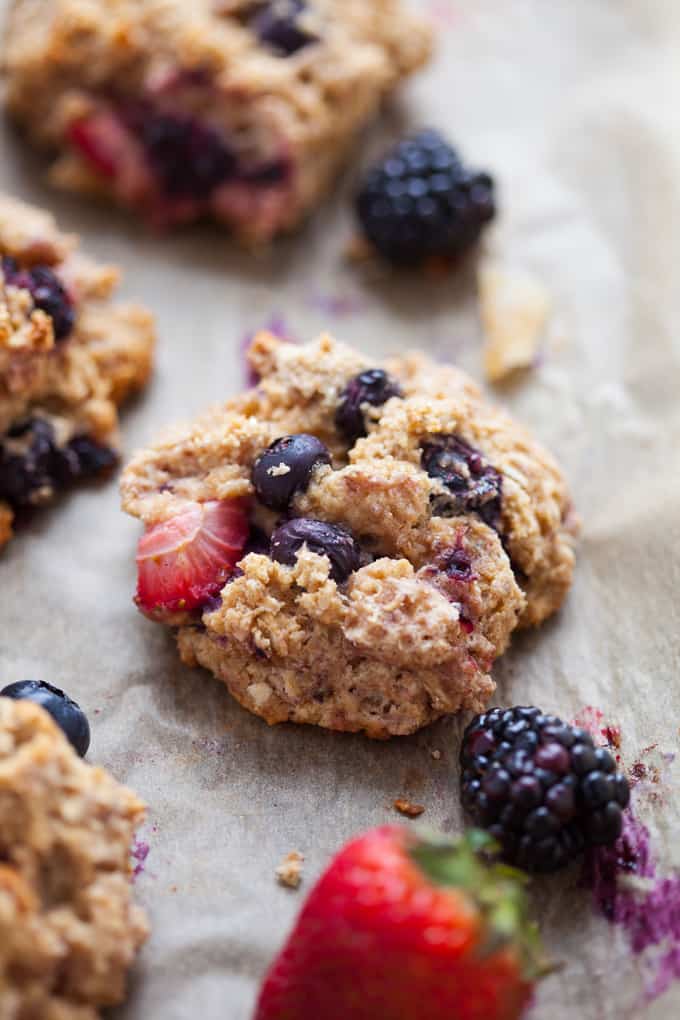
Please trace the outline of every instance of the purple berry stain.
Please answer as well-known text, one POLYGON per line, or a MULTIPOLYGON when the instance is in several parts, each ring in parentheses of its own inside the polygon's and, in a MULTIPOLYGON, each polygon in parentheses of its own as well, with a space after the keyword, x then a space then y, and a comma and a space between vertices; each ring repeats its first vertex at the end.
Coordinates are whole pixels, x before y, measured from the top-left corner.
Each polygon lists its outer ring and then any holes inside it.
POLYGON ((145 870, 145 864, 150 851, 150 847, 148 843, 135 837, 131 850, 131 855, 133 862, 132 880, 136 880, 145 870))
MULTIPOLYGON (((583 884, 591 890, 594 907, 609 923, 623 929, 633 955, 640 958, 645 976, 641 1007, 650 1003, 665 993, 672 983, 680 979, 680 873, 661 874, 653 848, 649 829, 637 815, 636 806, 643 798, 653 805, 660 802, 658 787, 664 778, 662 774, 674 761, 674 754, 660 755, 660 766, 638 760, 629 768, 634 803, 624 812, 622 833, 614 845, 591 848, 585 855, 582 876, 583 884)), ((587 720, 610 745, 619 746, 621 730, 603 724, 603 714, 589 705, 576 719, 582 724, 587 720), (617 740, 610 741, 611 730, 616 732, 617 740)), ((641 751, 640 758, 655 751, 656 744, 641 751)))

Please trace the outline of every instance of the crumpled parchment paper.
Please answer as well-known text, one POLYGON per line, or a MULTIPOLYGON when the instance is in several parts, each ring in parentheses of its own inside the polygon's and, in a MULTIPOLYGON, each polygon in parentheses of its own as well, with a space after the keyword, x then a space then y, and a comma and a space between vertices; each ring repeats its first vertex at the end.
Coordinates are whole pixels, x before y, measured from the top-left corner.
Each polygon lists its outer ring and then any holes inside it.
MULTIPOLYGON (((548 288, 555 309, 536 369, 499 396, 549 444, 565 465, 584 524, 575 587, 562 614, 543 629, 519 637, 495 670, 499 704, 537 703, 568 718, 591 705, 620 730, 623 763, 649 763, 634 806, 650 829, 660 869, 680 863, 672 755, 677 749, 679 716, 680 582, 680 133, 678 126, 680 7, 671 0, 475 0, 420 0, 438 25, 438 59, 368 139, 362 158, 367 160, 404 125, 440 125, 475 165, 492 170, 500 182, 502 215, 487 245, 498 259, 536 274, 548 288)), ((411 738, 384 743, 291 726, 272 729, 242 710, 209 675, 180 666, 170 634, 141 618, 131 603, 137 523, 121 515, 115 483, 78 492, 37 517, 0 559, 0 655, 3 683, 34 676, 61 684, 86 707, 94 729, 90 759, 103 763, 146 798, 150 815, 136 847, 138 896, 150 913, 154 932, 133 974, 128 1003, 113 1014, 117 1020, 247 1020, 261 975, 290 927, 305 892, 335 850, 353 833, 397 817, 391 803, 401 795, 426 806, 421 821, 457 832, 462 825, 456 760, 462 721, 451 718, 411 738), (305 853, 304 881, 297 893, 275 883, 274 869, 291 849, 305 853)), ((41 173, 42 163, 8 129, 2 136, 1 186, 55 211, 95 255, 125 268, 125 294, 144 299, 158 315, 160 339, 156 380, 123 418, 127 449, 142 445, 165 423, 194 414, 242 386, 242 335, 280 316, 293 335, 307 339, 324 328, 378 355, 418 345, 481 376, 481 337, 472 266, 449 279, 396 278, 381 270, 346 265, 341 253, 351 234, 349 202, 356 166, 333 199, 304 232, 257 259, 243 254, 211 227, 155 238, 120 213, 51 191, 41 173)), ((626 931, 598 916, 576 870, 535 884, 535 901, 549 947, 566 966, 541 986, 532 1015, 539 1020, 680 1016, 680 983, 654 1000, 656 973, 646 954, 634 955, 626 931)))

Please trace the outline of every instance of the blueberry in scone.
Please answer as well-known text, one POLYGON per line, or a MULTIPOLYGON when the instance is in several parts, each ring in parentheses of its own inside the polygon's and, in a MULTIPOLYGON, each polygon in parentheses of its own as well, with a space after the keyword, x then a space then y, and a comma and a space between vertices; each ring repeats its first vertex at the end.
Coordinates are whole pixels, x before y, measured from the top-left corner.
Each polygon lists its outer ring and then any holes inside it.
POLYGON ((17 700, 27 700, 39 705, 49 713, 65 735, 78 754, 84 758, 90 744, 90 727, 86 716, 79 704, 71 699, 63 690, 43 681, 28 680, 15 682, 0 690, 0 696, 17 700))
POLYGON ((130 850, 135 830, 144 818, 144 806, 133 792, 118 784, 105 770, 82 762, 48 713, 34 703, 0 697, 0 1010, 3 1016, 50 1020, 99 1020, 100 1010, 124 1000, 127 973, 149 931, 144 913, 133 901, 130 879, 130 850))
POLYGON ((627 777, 617 771, 614 759, 605 747, 596 747, 591 734, 531 705, 512 708, 496 708, 474 718, 466 729, 460 750, 462 802, 475 823, 488 829, 497 840, 507 861, 531 872, 551 872, 565 866, 588 846, 612 844, 619 837, 630 795, 627 777))
POLYGON ((484 228, 493 218, 496 212, 493 180, 488 173, 470 170, 462 164, 457 152, 434 130, 424 130, 399 142, 381 161, 370 169, 357 195, 356 206, 358 218, 365 237, 380 255, 396 265, 413 266, 433 257, 454 258, 465 253, 477 242, 484 228))
POLYGON ((375 737, 409 733, 449 712, 483 708, 495 688, 488 672, 516 627, 539 623, 558 609, 572 581, 574 520, 565 481, 552 458, 512 419, 485 403, 475 384, 461 372, 414 353, 380 365, 326 336, 304 346, 289 345, 264 332, 254 339, 249 354, 260 384, 187 426, 178 428, 132 460, 122 478, 123 507, 146 525, 138 550, 137 606, 148 616, 175 629, 182 660, 209 668, 244 706, 272 723, 291 720, 342 730, 363 730, 375 737))
POLYGON ((8 111, 34 144, 55 155, 51 178, 62 187, 98 194, 133 210, 156 227, 169 227, 207 217, 224 224, 247 243, 263 242, 298 225, 324 196, 362 129, 376 115, 385 96, 428 59, 431 43, 430 29, 399 0, 119 0, 102 3, 62 0, 17 0, 11 6, 5 34, 3 60, 8 111))
POLYGON ((14 514, 48 502, 54 494, 80 480, 106 474, 117 464, 119 443, 117 406, 132 392, 145 384, 151 369, 154 334, 152 318, 142 307, 114 305, 109 298, 118 281, 115 269, 95 265, 78 251, 76 238, 60 233, 50 215, 0 194, 0 547, 11 537, 14 514))

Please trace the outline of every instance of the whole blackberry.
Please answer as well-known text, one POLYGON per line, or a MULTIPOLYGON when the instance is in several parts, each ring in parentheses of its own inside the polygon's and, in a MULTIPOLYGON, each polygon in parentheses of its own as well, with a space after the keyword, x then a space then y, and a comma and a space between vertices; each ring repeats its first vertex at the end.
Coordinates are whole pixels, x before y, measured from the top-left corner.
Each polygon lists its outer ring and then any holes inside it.
POLYGON ((470 171, 464 168, 456 152, 435 130, 425 130, 398 143, 381 162, 370 170, 357 196, 356 209, 365 235, 383 257, 398 265, 414 265, 432 256, 456 256, 467 250, 477 241, 483 228, 495 215, 493 179, 486 173, 470 171))
POLYGON ((588 846, 614 843, 622 831, 622 813, 629 801, 629 785, 624 775, 617 773, 613 756, 604 748, 596 748, 591 736, 584 730, 567 724, 535 707, 517 707, 509 709, 496 708, 474 718, 465 731, 461 751, 461 781, 463 805, 475 823, 487 829, 497 840, 507 861, 531 872, 551 872, 564 866, 588 846))

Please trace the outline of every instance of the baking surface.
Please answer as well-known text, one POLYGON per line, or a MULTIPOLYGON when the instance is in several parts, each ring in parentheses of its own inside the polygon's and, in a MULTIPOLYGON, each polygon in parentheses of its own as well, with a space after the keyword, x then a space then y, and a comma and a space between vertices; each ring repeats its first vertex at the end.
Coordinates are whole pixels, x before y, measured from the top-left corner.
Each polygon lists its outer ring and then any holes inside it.
MULTIPOLYGON (((678 125, 680 9, 672 0, 580 0, 547 4, 534 0, 420 0, 438 24, 438 58, 367 141, 364 159, 404 125, 435 124, 457 141, 471 164, 490 169, 500 181, 502 214, 488 246, 499 258, 542 278, 556 306, 538 368, 499 397, 553 449, 567 470, 584 523, 575 587, 562 614, 547 626, 519 638, 495 668, 498 704, 536 703, 569 719, 589 706, 602 710, 597 725, 619 727, 623 762, 642 766, 633 809, 649 828, 660 875, 678 863, 679 812, 672 796, 679 721, 680 582, 680 401, 680 290, 680 135, 678 125)), ((388 744, 287 725, 272 729, 243 711, 208 674, 181 666, 170 634, 140 617, 131 603, 138 524, 119 512, 116 483, 79 491, 40 515, 11 543, 0 562, 2 684, 33 677, 62 685, 86 708, 94 731, 90 760, 103 763, 149 802, 149 817, 136 846, 138 896, 150 913, 154 931, 134 972, 128 1004, 112 1014, 118 1020, 247 1020, 261 975, 285 936, 314 878, 349 835, 397 817, 390 805, 400 795, 426 806, 422 821, 456 832, 462 828, 456 761, 462 722, 454 719, 388 744), (295 893, 276 884, 273 870, 291 849, 305 854, 303 886, 295 893)), ((246 257, 210 228, 158 239, 119 213, 50 191, 39 162, 7 131, 2 136, 1 187, 54 210, 64 228, 81 233, 86 250, 125 269, 124 294, 144 299, 157 313, 160 338, 157 375, 150 389, 123 416, 127 450, 143 444, 162 427, 240 389, 243 377, 240 352, 244 335, 277 317, 296 338, 310 338, 324 328, 377 355, 418 345, 481 376, 481 341, 473 271, 438 280, 402 277, 346 265, 341 252, 351 233, 348 199, 354 174, 305 232, 260 258, 246 257)), ((660 961, 673 942, 634 954, 627 929, 599 917, 578 870, 535 884, 535 898, 549 947, 566 967, 541 986, 532 1014, 536 1019, 670 1018, 680 1011, 680 983, 660 993, 670 966, 660 961)))

